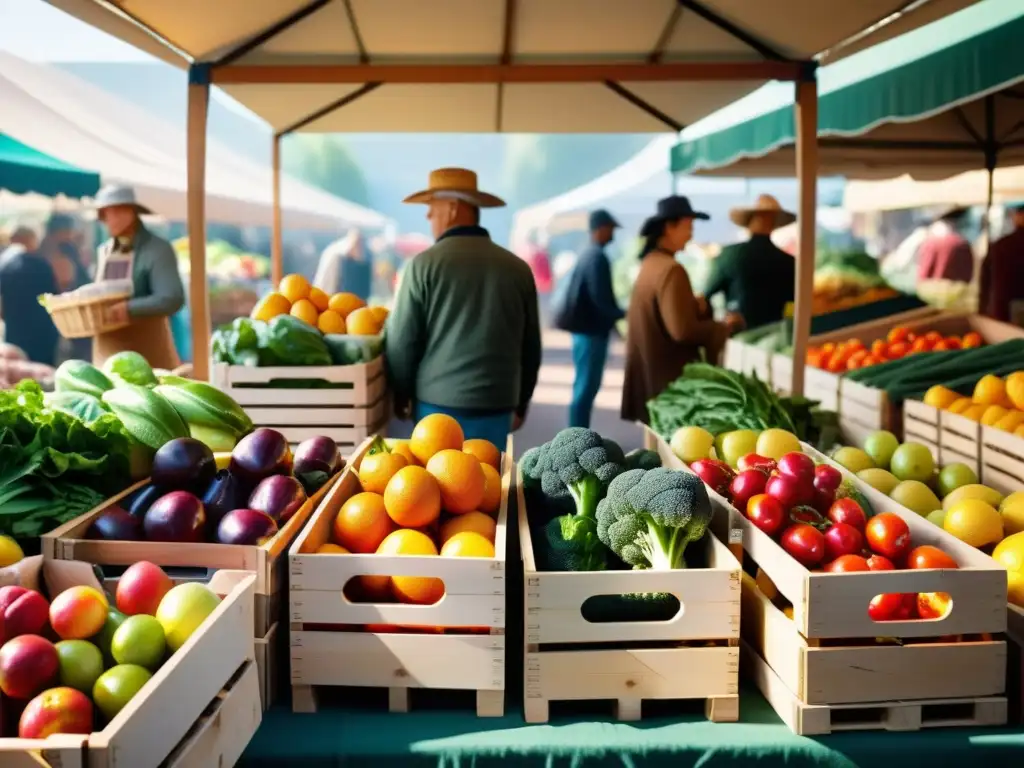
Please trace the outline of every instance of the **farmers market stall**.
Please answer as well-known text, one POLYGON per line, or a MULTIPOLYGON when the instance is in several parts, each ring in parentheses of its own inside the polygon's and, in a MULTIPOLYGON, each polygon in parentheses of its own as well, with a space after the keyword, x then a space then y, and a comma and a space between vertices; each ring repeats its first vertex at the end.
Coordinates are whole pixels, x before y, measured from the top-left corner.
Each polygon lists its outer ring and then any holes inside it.
POLYGON ((4 134, 0 134, 0 188, 17 195, 36 194, 54 197, 61 195, 74 198, 91 196, 98 190, 100 181, 97 173, 80 169, 45 154, 4 134))

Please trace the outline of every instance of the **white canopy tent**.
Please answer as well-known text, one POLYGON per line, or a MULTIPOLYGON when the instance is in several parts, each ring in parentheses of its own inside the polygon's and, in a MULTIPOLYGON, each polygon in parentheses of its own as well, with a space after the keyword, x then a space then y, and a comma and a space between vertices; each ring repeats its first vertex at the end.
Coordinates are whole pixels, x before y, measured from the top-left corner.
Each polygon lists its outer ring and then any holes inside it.
MULTIPOLYGON (((882 181, 852 181, 847 183, 844 194, 844 207, 851 212, 887 211, 947 205, 971 206, 988 204, 989 172, 981 170, 964 173, 941 181, 918 181, 908 176, 882 181)), ((996 168, 992 176, 992 202, 998 204, 1017 202, 1024 200, 1024 166, 996 168)))
MULTIPOLYGON (((187 220, 187 177, 182 158, 186 145, 186 133, 125 101, 58 68, 30 62, 0 50, 0 131, 70 164, 98 170, 104 183, 116 182, 134 186, 140 200, 164 219, 187 220)), ((211 142, 208 151, 208 215, 212 221, 243 226, 271 226, 273 214, 272 170, 211 142)), ((339 232, 350 226, 382 228, 390 221, 379 213, 341 199, 285 176, 281 177, 284 227, 339 232)))

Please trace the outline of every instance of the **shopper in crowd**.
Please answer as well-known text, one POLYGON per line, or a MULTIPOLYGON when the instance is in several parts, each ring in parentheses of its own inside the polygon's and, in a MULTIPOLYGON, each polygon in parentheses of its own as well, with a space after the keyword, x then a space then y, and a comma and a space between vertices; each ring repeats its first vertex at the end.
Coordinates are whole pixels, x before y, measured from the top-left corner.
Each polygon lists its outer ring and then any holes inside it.
POLYGON ((96 204, 99 218, 112 237, 98 249, 97 281, 126 281, 131 285, 132 297, 112 307, 110 319, 114 322, 128 322, 125 328, 96 336, 94 342, 93 360, 98 365, 119 351, 132 350, 143 355, 154 368, 172 369, 178 366, 179 362, 168 319, 181 308, 184 302, 184 290, 175 253, 170 243, 150 232, 139 217, 152 211, 138 203, 133 188, 122 186, 106 186, 97 193, 96 204))
POLYGON ((18 254, 27 251, 36 251, 39 247, 39 236, 33 228, 26 226, 17 226, 6 240, 6 243, 0 253, 0 266, 8 259, 18 254))
POLYGON ((963 206, 947 210, 933 221, 928 236, 921 245, 918 254, 918 281, 931 280, 945 280, 957 282, 970 283, 974 275, 974 257, 970 242, 958 231, 968 212, 963 206))
POLYGON ((569 413, 569 426, 589 428, 594 401, 600 389, 607 357, 610 333, 624 315, 614 296, 610 264, 604 249, 614 238, 614 231, 621 226, 607 210, 595 210, 589 217, 590 244, 584 249, 567 279, 568 283, 559 293, 559 301, 551 308, 555 326, 572 334, 572 351, 575 375, 569 413))
POLYGON ((724 294, 731 324, 753 328, 783 320, 786 305, 794 300, 795 262, 793 257, 775 245, 771 238, 772 231, 795 221, 795 215, 783 209, 775 197, 765 194, 759 196, 752 207, 732 208, 729 215, 732 222, 748 231, 749 237, 746 241, 728 246, 714 260, 704 293, 707 300, 720 293, 724 294))
MULTIPOLYGON (((58 291, 62 293, 74 290, 88 283, 90 279, 86 260, 79 246, 80 235, 76 221, 72 216, 62 213, 54 213, 47 220, 44 237, 40 246, 40 252, 51 264, 57 281, 58 291)), ((67 351, 73 359, 90 359, 92 355, 92 339, 88 338, 71 339, 67 344, 67 351)))
POLYGON ((20 348, 32 362, 52 366, 56 362, 59 340, 59 334, 47 311, 39 302, 38 297, 42 294, 59 292, 57 283, 51 263, 40 255, 38 250, 22 249, 11 254, 5 254, 0 264, 0 313, 4 321, 6 342, 20 348))
POLYGON ((1024 203, 1007 209, 1014 228, 1012 232, 993 243, 981 267, 981 280, 979 299, 980 312, 996 320, 1024 325, 1024 203))
POLYGON ((493 243, 486 229, 480 226, 480 209, 505 206, 502 200, 478 189, 476 173, 456 167, 431 171, 428 188, 406 198, 403 203, 424 203, 436 243, 411 260, 404 271, 386 331, 386 364, 396 399, 396 413, 418 419, 432 413, 447 413, 459 421, 467 438, 484 438, 502 447, 509 431, 517 429, 524 420, 537 380, 541 359, 541 344, 536 286, 528 265, 513 253, 493 243))
POLYGON ((680 375, 685 365, 700 359, 702 347, 710 361, 718 360, 729 333, 728 325, 712 320, 707 302, 694 294, 686 270, 674 257, 691 239, 694 220, 707 220, 710 216, 693 210, 687 197, 673 196, 658 201, 656 214, 644 222, 640 234, 644 241, 640 256, 642 261, 629 303, 627 322, 625 371, 621 415, 624 420, 648 422, 647 401, 659 394, 680 375))

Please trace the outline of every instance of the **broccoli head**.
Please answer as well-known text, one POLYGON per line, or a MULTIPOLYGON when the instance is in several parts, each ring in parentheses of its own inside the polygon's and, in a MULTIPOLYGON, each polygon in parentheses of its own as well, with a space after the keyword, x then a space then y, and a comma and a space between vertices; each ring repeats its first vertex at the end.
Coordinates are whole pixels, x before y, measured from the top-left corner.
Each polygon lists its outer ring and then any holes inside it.
POLYGON ((597 531, 599 539, 625 562, 635 568, 661 570, 685 568, 684 552, 687 545, 703 536, 712 518, 712 507, 705 487, 697 475, 656 467, 650 470, 634 469, 619 475, 610 483, 606 497, 599 503, 597 511, 597 531))
POLYGON ((519 464, 522 475, 524 487, 539 487, 543 470, 543 456, 546 445, 535 447, 524 452, 520 459, 519 464))
POLYGON ((569 514, 553 518, 543 529, 543 535, 546 546, 539 551, 543 553, 542 568, 546 570, 563 571, 590 571, 605 570, 607 563, 607 551, 597 536, 596 523, 594 519, 578 515, 569 514))
POLYGON ((680 605, 678 598, 668 593, 627 593, 620 595, 599 595, 587 599, 581 607, 582 618, 592 623, 670 621, 679 613, 680 605))
POLYGON ((661 467, 662 463, 660 455, 655 451, 647 449, 635 449, 624 456, 626 469, 639 469, 648 470, 661 467))
MULTIPOLYGON (((595 517, 597 505, 611 481, 625 470, 623 463, 613 460, 604 441, 598 433, 590 429, 570 427, 559 432, 546 446, 543 452, 542 488, 545 495, 553 499, 571 497, 575 505, 576 514, 591 518, 595 517)), ((616 444, 614 448, 621 454, 616 444)))
POLYGON ((626 456, 619 444, 608 438, 603 438, 602 441, 610 461, 624 467, 626 463, 626 456))

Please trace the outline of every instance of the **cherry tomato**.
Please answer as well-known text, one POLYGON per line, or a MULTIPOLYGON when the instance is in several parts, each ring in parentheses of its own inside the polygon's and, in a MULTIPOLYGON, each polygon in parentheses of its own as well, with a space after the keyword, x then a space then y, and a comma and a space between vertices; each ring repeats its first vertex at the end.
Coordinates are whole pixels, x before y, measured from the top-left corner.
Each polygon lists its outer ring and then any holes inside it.
POLYGON ((891 571, 896 569, 894 563, 886 557, 872 553, 866 560, 870 571, 891 571))
POLYGON ((906 568, 911 569, 955 569, 959 567, 955 559, 937 547, 929 545, 923 545, 914 548, 908 553, 906 568))
POLYGON ((834 523, 843 523, 863 531, 867 522, 867 518, 863 509, 858 502, 850 498, 842 498, 836 500, 828 510, 828 518, 834 523))
POLYGON ((950 350, 957 350, 961 349, 963 345, 961 340, 956 337, 949 337, 945 339, 946 348, 950 350))
POLYGON ((983 339, 979 333, 973 331, 964 335, 962 342, 965 349, 979 347, 983 345, 983 339))
POLYGON ((867 560, 863 556, 852 554, 845 554, 833 560, 825 566, 825 571, 831 573, 861 572, 870 570, 867 560))
POLYGON ((874 597, 868 605, 868 614, 871 619, 878 622, 909 620, 915 617, 916 611, 916 594, 885 593, 874 597))
POLYGON ((746 516, 755 526, 770 536, 774 536, 780 529, 785 519, 785 511, 781 504, 774 498, 765 494, 759 494, 752 497, 747 503, 746 516))
POLYGON ((825 544, 825 561, 832 561, 845 555, 855 555, 863 549, 864 537, 860 530, 851 525, 844 523, 834 523, 824 532, 825 544))
POLYGON ((811 525, 803 524, 796 524, 786 529, 782 534, 781 543, 786 552, 804 566, 810 568, 819 564, 824 557, 825 547, 824 535, 811 525))
POLYGON ((834 491, 839 487, 842 482, 843 477, 840 471, 829 465, 823 464, 817 466, 814 471, 814 479, 813 483, 816 489, 834 491))
POLYGON ((911 542, 910 531, 905 521, 894 513, 885 512, 874 516, 867 522, 865 530, 868 545, 874 553, 883 555, 893 561, 902 559, 910 547, 911 542))
POLYGON ((907 327, 897 326, 890 330, 887 336, 887 341, 891 343, 904 342, 910 337, 910 331, 907 327))
POLYGON ((951 597, 948 593, 936 592, 931 593, 921 593, 916 596, 916 607, 917 615, 923 619, 940 619, 945 617, 949 613, 952 608, 952 602, 951 597))
POLYGON ((908 354, 911 348, 909 344, 903 341, 890 343, 886 352, 886 357, 890 360, 895 360, 900 359, 908 354))

